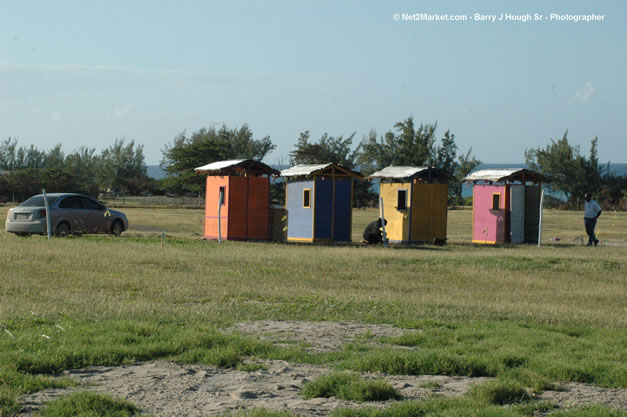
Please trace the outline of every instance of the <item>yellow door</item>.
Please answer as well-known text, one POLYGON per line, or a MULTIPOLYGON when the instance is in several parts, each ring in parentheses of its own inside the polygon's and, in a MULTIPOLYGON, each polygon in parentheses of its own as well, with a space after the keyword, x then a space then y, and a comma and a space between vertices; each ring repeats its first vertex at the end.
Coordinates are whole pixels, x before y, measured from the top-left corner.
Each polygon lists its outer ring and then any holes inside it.
POLYGON ((380 183, 380 195, 383 199, 384 209, 384 215, 387 222, 386 229, 387 237, 390 241, 405 242, 409 240, 409 215, 411 208, 411 183, 380 183))

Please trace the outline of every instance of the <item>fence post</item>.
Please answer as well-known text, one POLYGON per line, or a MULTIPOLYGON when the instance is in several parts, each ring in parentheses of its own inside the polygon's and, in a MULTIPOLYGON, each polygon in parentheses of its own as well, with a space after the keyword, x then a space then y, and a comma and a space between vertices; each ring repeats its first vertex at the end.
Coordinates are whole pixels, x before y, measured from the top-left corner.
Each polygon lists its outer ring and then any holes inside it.
POLYGON ((224 191, 223 193, 221 189, 219 194, 218 211, 218 243, 222 243, 221 234, 221 208, 224 197, 224 191))
POLYGON ((384 209, 383 202, 383 198, 381 197, 379 198, 380 210, 380 217, 381 221, 383 238, 383 242, 384 248, 387 248, 388 244, 387 243, 387 237, 385 227, 384 209))
POLYGON ((44 202, 46 211, 46 216, 47 232, 48 240, 50 240, 52 236, 51 225, 50 212, 49 205, 45 189, 42 189, 42 193, 44 198, 44 202))
POLYGON ((540 204, 539 211, 539 223, 538 242, 538 247, 541 247, 542 230, 543 216, 543 207, 544 189, 541 184, 540 188, 541 188, 540 204))

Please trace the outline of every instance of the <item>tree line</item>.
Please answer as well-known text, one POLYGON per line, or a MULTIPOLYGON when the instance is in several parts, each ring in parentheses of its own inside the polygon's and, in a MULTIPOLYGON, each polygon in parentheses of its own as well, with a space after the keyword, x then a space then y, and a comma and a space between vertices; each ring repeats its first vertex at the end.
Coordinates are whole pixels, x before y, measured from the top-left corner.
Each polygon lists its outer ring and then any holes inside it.
POLYGON ((136 194, 155 186, 154 181, 147 176, 143 145, 136 145, 133 140, 127 143, 125 139, 116 139, 114 144, 97 154, 95 148, 81 147, 68 154, 63 151, 62 145, 58 144, 48 151, 42 151, 32 145, 28 147, 19 146, 16 138, 9 138, 0 143, 0 201, 20 201, 34 194, 40 194, 43 187, 49 192, 75 192, 95 196, 109 190, 118 190, 132 194, 136 194))
MULTIPOLYGON (((301 132, 293 150, 289 154, 289 164, 315 164, 332 162, 368 175, 389 165, 436 166, 447 170, 457 178, 449 186, 451 204, 462 204, 462 178, 481 162, 471 155, 471 150, 458 156, 455 135, 447 130, 438 142, 436 134, 437 123, 416 125, 410 117, 398 123, 381 137, 373 129, 358 145, 353 143, 356 134, 332 136, 325 132, 318 140, 312 140, 309 131, 301 132)), ((260 160, 275 148, 269 137, 254 140, 252 131, 245 125, 240 128, 230 129, 225 126, 204 128, 187 136, 185 132, 179 135, 163 149, 162 165, 169 176, 162 182, 168 192, 201 192, 205 179, 194 174, 194 168, 214 161, 243 158, 260 160)), ((356 182, 354 193, 355 207, 363 207, 377 201, 368 181, 356 182)), ((282 184, 274 184, 271 190, 271 199, 277 203, 283 203, 282 184)))
MULTIPOLYGON (((166 173, 166 178, 155 180, 147 177, 143 146, 117 138, 113 145, 97 154, 94 148, 81 147, 66 156, 60 144, 47 151, 42 151, 33 146, 21 147, 16 139, 9 138, 0 143, 0 200, 23 199, 45 188, 49 191, 78 192, 94 196, 107 190, 135 195, 143 193, 180 195, 189 194, 203 195, 205 177, 194 173, 194 168, 216 161, 232 159, 248 159, 263 160, 275 147, 269 136, 255 138, 251 129, 245 124, 240 127, 230 128, 226 126, 203 128, 189 134, 182 132, 163 148, 161 165, 166 173)), ((368 175, 389 165, 423 166, 435 166, 449 171, 455 178, 449 185, 449 205, 463 204, 462 179, 481 162, 472 153, 472 148, 460 153, 453 133, 447 129, 441 136, 437 135, 437 122, 416 124, 411 116, 393 125, 392 129, 379 136, 373 129, 356 144, 355 134, 334 136, 324 133, 319 139, 312 139, 309 131, 301 131, 287 162, 291 165, 333 162, 368 175)), ((562 191, 572 206, 579 206, 584 193, 590 190, 602 201, 615 206, 627 199, 627 177, 618 176, 598 162, 598 138, 592 139, 589 157, 582 155, 579 148, 570 144, 566 132, 561 140, 550 140, 548 146, 529 149, 524 153, 528 167, 550 177, 553 190, 562 191)), ((359 207, 370 204, 377 199, 367 181, 355 185, 355 204, 359 207)), ((283 203, 282 184, 277 182, 271 188, 273 202, 283 203)))

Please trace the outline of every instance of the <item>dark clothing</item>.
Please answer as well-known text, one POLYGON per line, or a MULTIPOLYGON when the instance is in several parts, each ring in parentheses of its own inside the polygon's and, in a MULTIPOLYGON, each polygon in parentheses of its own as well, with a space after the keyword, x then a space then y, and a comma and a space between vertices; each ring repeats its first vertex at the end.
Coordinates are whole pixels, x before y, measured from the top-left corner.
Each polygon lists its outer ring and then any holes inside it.
POLYGON ((594 234, 594 229, 597 224, 597 220, 601 214, 602 210, 598 203, 592 199, 591 193, 586 193, 586 201, 583 206, 584 210, 583 221, 584 226, 586 226, 586 232, 588 235, 588 246, 597 245, 599 241, 594 234))
POLYGON ((382 239, 381 223, 380 219, 372 222, 368 224, 363 234, 363 238, 370 244, 377 244, 382 242, 383 238, 382 239))
POLYGON ((597 218, 590 218, 586 217, 585 216, 584 221, 586 232, 589 238, 588 242, 588 246, 595 245, 597 245, 599 241, 596 239, 595 234, 595 229, 597 221, 597 218))
POLYGON ((602 210, 598 203, 591 198, 591 193, 586 193, 585 197, 584 210, 584 223, 587 235, 589 235, 588 246, 596 245, 600 242, 595 236, 594 230, 597 222, 598 217, 601 215, 602 210))

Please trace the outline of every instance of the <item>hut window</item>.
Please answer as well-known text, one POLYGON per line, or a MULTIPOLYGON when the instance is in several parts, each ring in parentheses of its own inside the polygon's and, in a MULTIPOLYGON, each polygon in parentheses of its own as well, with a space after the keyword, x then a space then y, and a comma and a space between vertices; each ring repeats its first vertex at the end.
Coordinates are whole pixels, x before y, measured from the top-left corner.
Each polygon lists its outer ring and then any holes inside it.
POLYGON ((492 210, 500 210, 500 200, 501 194, 499 193, 494 193, 492 196, 492 210))
POLYGON ((311 189, 307 188, 303 190, 303 208, 311 208, 311 189))
POLYGON ((223 186, 222 185, 219 189, 219 200, 221 204, 221 205, 225 205, 225 187, 223 186))
POLYGON ((407 208, 407 190, 403 189, 399 189, 397 192, 397 210, 406 210, 407 208))

